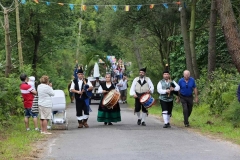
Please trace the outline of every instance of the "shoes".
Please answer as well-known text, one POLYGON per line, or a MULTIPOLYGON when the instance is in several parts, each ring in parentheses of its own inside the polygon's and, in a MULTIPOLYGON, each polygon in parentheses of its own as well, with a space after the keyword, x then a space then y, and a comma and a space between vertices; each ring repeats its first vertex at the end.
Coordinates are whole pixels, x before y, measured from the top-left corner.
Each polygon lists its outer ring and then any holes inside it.
POLYGON ((164 124, 163 128, 171 128, 171 127, 170 123, 166 123, 168 124, 164 124))
POLYGON ((141 119, 138 119, 137 124, 140 125, 141 123, 141 119))
POLYGON ((27 128, 26 131, 30 131, 30 128, 27 128))
POLYGON ((108 124, 109 125, 113 125, 110 121, 108 124))
POLYGON ((146 123, 144 122, 142 122, 142 126, 146 126, 146 123))
POLYGON ((83 125, 85 128, 89 128, 89 124, 88 126, 87 121, 89 119, 84 119, 83 121, 83 125))
POLYGON ((167 123, 169 129, 170 127, 171 129, 171 127, 170 123, 167 123))
POLYGON ((70 103, 75 103, 73 101, 70 103))
POLYGON ((104 122, 104 125, 107 125, 107 122, 104 122))
POLYGON ((190 125, 189 124, 185 124, 185 127, 190 127, 190 125))
POLYGON ((163 128, 168 128, 168 125, 166 124, 164 124, 163 128))
POLYGON ((83 125, 82 120, 78 120, 79 126, 78 124, 78 128, 83 128, 83 125))
POLYGON ((39 128, 35 128, 35 131, 40 131, 39 128))

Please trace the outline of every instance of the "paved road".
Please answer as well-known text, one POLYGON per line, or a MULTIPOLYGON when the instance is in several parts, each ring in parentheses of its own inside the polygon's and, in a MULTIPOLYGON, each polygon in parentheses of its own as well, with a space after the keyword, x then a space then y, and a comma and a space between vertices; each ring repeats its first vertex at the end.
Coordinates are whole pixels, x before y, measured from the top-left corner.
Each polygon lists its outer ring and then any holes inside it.
POLYGON ((92 105, 93 113, 92 111, 88 123, 91 128, 85 128, 77 129, 77 121, 75 115, 75 107, 72 103, 67 110, 67 116, 69 120, 69 130, 62 131, 55 137, 49 140, 48 145, 43 157, 39 158, 46 160, 161 160, 186 160, 184 159, 193 160, 240 160, 240 148, 236 145, 218 140, 213 140, 192 132, 184 128, 173 127, 169 129, 162 128, 163 124, 159 119, 149 116, 146 122, 147 126, 138 126, 136 123, 137 119, 136 115, 133 115, 133 111, 123 104, 121 104, 121 108, 122 122, 116 123, 112 126, 106 126, 96 121, 97 113, 97 105, 92 105))

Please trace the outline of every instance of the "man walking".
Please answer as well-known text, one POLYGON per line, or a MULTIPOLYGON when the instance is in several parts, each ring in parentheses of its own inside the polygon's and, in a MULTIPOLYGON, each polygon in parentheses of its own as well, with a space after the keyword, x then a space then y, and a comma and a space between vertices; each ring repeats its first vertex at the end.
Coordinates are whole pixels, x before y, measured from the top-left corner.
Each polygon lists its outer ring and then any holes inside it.
POLYGON ((164 121, 164 125, 163 128, 169 128, 171 127, 169 121, 170 123, 170 118, 172 114, 173 102, 174 97, 173 96, 175 90, 175 92, 179 91, 180 87, 179 86, 175 81, 171 81, 170 79, 170 75, 168 70, 165 70, 163 73, 163 79, 159 81, 158 85, 157 86, 157 90, 160 95, 159 97, 162 110, 162 116, 164 121))
POLYGON ((196 104, 198 101, 198 96, 196 84, 194 78, 190 77, 190 71, 186 70, 183 73, 183 75, 184 77, 180 79, 178 83, 180 87, 180 101, 182 104, 183 109, 184 123, 185 127, 189 127, 189 120, 188 120, 191 114, 193 105, 193 92, 194 90, 195 100, 196 104))
POLYGON ((132 85, 131 86, 130 92, 130 96, 133 96, 135 99, 135 113, 137 114, 138 118, 137 124, 139 125, 142 124, 142 126, 146 126, 145 119, 147 115, 147 110, 140 102, 140 97, 144 94, 149 93, 153 94, 154 90, 154 86, 153 86, 152 82, 149 77, 146 77, 146 68, 141 68, 139 72, 139 77, 136 77, 133 81, 132 85), (140 110, 142 110, 142 116, 140 116, 140 110))

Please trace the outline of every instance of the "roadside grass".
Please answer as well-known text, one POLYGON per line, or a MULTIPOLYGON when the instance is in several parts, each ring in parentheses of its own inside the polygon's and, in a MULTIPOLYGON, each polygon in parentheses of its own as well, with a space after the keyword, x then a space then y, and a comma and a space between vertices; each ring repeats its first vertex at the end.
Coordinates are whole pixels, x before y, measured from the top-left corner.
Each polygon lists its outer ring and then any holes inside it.
MULTIPOLYGON (((194 105, 192 113, 189 119, 190 125, 191 127, 187 129, 189 129, 215 139, 222 139, 230 141, 237 144, 240 144, 240 129, 238 128, 234 128, 231 121, 228 121, 216 116, 211 116, 209 113, 209 107, 206 105, 194 105)), ((183 118, 182 108, 181 104, 175 103, 174 102, 174 106, 172 114, 171 123, 173 125, 182 128, 184 127, 183 118)), ((149 109, 148 108, 149 114, 159 117, 162 122, 162 117, 160 104, 158 99, 156 99, 156 104, 149 109)), ((128 104, 130 108, 134 108, 134 104, 135 102, 134 98, 130 97, 128 93, 128 104)))
POLYGON ((14 117, 14 123, 8 128, 1 129, 0 150, 0 159, 2 160, 6 160, 23 159, 21 158, 30 156, 30 152, 31 154, 33 149, 31 144, 34 143, 43 137, 39 132, 34 130, 32 119, 31 117, 30 120, 30 126, 32 130, 28 131, 26 131, 24 121, 24 117, 14 117))
MULTIPOLYGON (((32 118, 29 119, 29 125, 31 129, 30 131, 26 131, 24 121, 24 116, 18 116, 20 117, 15 116, 17 117, 11 117, 11 119, 9 123, 9 127, 0 127, 0 160, 5 160, 26 159, 37 159, 36 155, 34 155, 34 150, 37 148, 34 148, 34 144, 35 144, 47 137, 34 130, 34 127, 32 118)), ((66 99, 66 105, 70 104, 70 100, 67 89, 64 90, 64 91, 66 99)), ((39 119, 38 122, 39 124, 39 119)), ((40 128, 40 123, 39 126, 40 128)))

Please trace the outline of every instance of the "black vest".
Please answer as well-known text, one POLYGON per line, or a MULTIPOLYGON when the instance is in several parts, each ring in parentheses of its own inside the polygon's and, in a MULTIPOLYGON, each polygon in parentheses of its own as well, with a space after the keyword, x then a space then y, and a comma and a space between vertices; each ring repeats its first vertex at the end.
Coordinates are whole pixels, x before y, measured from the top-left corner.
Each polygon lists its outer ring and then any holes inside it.
MULTIPOLYGON (((73 80, 73 81, 75 85, 75 88, 74 89, 79 91, 78 79, 79 78, 73 80)), ((82 97, 87 98, 88 98, 86 94, 86 93, 85 91, 82 95, 82 97)), ((84 83, 83 81, 81 88, 82 91, 84 88, 84 83)), ((75 94, 75 97, 79 98, 79 94, 75 94)), ((86 83, 88 83, 88 79, 85 79, 86 83)))

